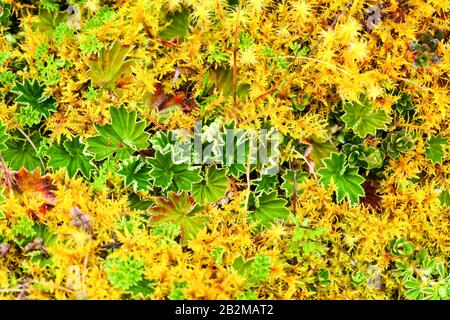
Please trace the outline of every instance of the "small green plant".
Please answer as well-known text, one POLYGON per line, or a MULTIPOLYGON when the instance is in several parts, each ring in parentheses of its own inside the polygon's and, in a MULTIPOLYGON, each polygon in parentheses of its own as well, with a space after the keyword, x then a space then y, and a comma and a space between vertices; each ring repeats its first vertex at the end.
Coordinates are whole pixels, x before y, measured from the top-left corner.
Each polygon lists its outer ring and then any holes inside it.
POLYGON ((385 150, 388 156, 394 159, 399 158, 401 154, 406 152, 414 147, 414 143, 410 137, 409 137, 405 131, 398 131, 394 133, 389 133, 383 141, 382 144, 383 149, 385 150))
POLYGON ((361 185, 365 179, 358 174, 358 168, 348 164, 344 153, 340 153, 332 152, 329 158, 323 160, 325 167, 321 168, 317 172, 320 177, 320 182, 326 186, 324 187, 329 187, 332 183, 334 184, 338 201, 342 201, 346 196, 351 204, 357 204, 359 201, 359 197, 364 196, 364 190, 361 185))

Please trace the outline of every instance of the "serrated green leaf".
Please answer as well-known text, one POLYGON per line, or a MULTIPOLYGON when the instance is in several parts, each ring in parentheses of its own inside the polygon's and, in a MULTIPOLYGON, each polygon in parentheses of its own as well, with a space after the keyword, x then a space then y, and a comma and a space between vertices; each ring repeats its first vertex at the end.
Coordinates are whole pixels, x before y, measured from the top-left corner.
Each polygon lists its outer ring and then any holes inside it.
POLYGON ((233 163, 235 164, 228 165, 226 166, 227 174, 232 176, 237 179, 244 173, 246 172, 246 166, 243 164, 233 163))
MULTIPOLYGON (((292 196, 294 192, 294 171, 292 170, 286 170, 286 172, 282 175, 283 183, 281 184, 281 188, 285 191, 287 196, 292 196)), ((295 178, 297 186, 297 194, 301 194, 302 190, 298 188, 298 184, 302 182, 307 178, 308 178, 308 173, 304 172, 300 170, 296 170, 295 173, 295 178)))
POLYGON ((202 179, 200 172, 200 168, 191 168, 186 164, 182 164, 180 165, 175 165, 172 167, 173 177, 173 181, 176 187, 180 190, 191 190, 193 184, 199 183, 202 179))
POLYGON ((202 178, 200 174, 200 168, 193 169, 187 164, 175 164, 172 159, 172 156, 170 151, 163 153, 157 151, 154 157, 148 159, 148 161, 152 167, 150 175, 154 180, 154 185, 166 189, 170 187, 175 190, 191 190, 192 184, 200 182, 202 178))
POLYGON ((181 238, 183 244, 187 244, 188 241, 194 239, 199 231, 204 228, 207 221, 207 217, 200 216, 197 214, 203 211, 204 207, 195 204, 193 197, 184 191, 178 194, 173 192, 168 193, 167 199, 160 197, 155 200, 156 205, 149 209, 149 211, 152 215, 150 222, 150 226, 157 226, 166 223, 171 223, 180 226, 182 230, 181 238))
POLYGON ((145 279, 143 279, 140 281, 135 285, 129 288, 128 291, 135 295, 142 295, 143 297, 147 297, 154 293, 157 283, 156 281, 152 281, 145 279))
POLYGON ((347 129, 352 129, 356 134, 362 138, 366 137, 367 134, 375 135, 377 130, 387 130, 387 124, 393 119, 389 116, 382 110, 373 111, 371 103, 364 98, 361 98, 360 101, 352 103, 348 103, 343 106, 345 113, 342 117, 342 121, 343 120, 347 129))
POLYGON ((328 188, 332 180, 336 189, 337 199, 338 201, 342 201, 346 196, 351 204, 357 204, 359 201, 359 197, 363 197, 365 195, 363 187, 360 185, 364 182, 364 178, 358 174, 358 168, 350 166, 346 163, 346 154, 333 152, 328 159, 322 159, 325 166, 317 171, 317 173, 320 177, 320 182, 328 188))
POLYGON ((152 148, 163 153, 170 149, 171 144, 175 141, 174 136, 172 131, 168 131, 167 133, 160 131, 158 131, 150 140, 150 141, 152 148))
POLYGON ((257 230, 259 230, 263 227, 266 227, 273 223, 277 220, 286 220, 289 214, 289 210, 284 206, 288 203, 285 199, 277 198, 277 193, 274 191, 270 193, 264 193, 256 198, 256 209, 250 213, 249 218, 250 221, 257 221, 258 223, 257 230))
MULTIPOLYGON (((27 139, 18 132, 12 134, 9 140, 5 143, 7 148, 2 152, 4 160, 9 163, 10 168, 14 170, 18 170, 22 167, 26 168, 29 172, 41 166, 40 159, 37 154, 36 151, 27 139)), ((32 141, 36 148, 38 148, 42 138, 38 132, 34 132, 33 134, 29 136, 30 140, 32 141)))
POLYGON ((166 189, 170 186, 173 178, 173 172, 170 170, 173 165, 170 152, 162 153, 156 151, 154 158, 149 158, 148 161, 152 167, 150 175, 154 180, 154 185, 166 189))
POLYGON ((144 149, 149 146, 148 141, 150 135, 145 130, 146 125, 144 121, 136 121, 136 112, 130 112, 123 108, 112 107, 110 110, 112 121, 111 123, 103 126, 96 126, 96 129, 99 135, 87 139, 88 143, 88 150, 95 154, 95 160, 101 160, 107 158, 107 157, 116 159, 116 160, 128 158, 135 151, 144 149))
POLYGON ((55 170, 65 167, 71 179, 79 172, 86 178, 90 178, 92 170, 94 169, 93 156, 87 152, 86 144, 83 144, 80 137, 73 137, 72 140, 64 139, 59 143, 54 143, 48 150, 47 154, 49 157, 48 166, 55 170))
POLYGON ((278 176, 276 175, 261 175, 258 179, 252 180, 252 184, 256 186, 255 193, 265 192, 268 193, 274 190, 275 190, 276 187, 278 183, 278 176))
POLYGON ((443 146, 448 144, 448 139, 441 136, 434 136, 430 138, 429 138, 427 142, 425 153, 426 158, 430 160, 433 164, 442 163, 442 161, 444 154, 443 150, 443 146))
POLYGON ((134 192, 149 190, 151 188, 150 179, 150 168, 145 161, 144 161, 137 156, 133 156, 129 158, 124 160, 123 160, 117 173, 124 177, 124 181, 126 186, 132 186, 134 192))
POLYGON ((56 111, 56 104, 55 100, 51 97, 47 96, 44 92, 45 86, 40 84, 35 78, 32 82, 28 79, 24 79, 23 83, 15 82, 15 84, 11 91, 19 96, 16 99, 16 103, 30 107, 34 111, 39 113, 40 117, 47 118, 52 112, 56 111))
POLYGON ((227 189, 228 180, 225 174, 225 169, 219 169, 215 166, 210 166, 206 170, 205 178, 199 183, 193 184, 192 189, 192 193, 197 203, 206 203, 204 202, 214 203, 225 196, 227 189))
POLYGON ((97 88, 108 88, 115 92, 118 88, 117 85, 120 78, 128 76, 131 72, 131 66, 135 60, 127 58, 128 55, 133 48, 129 46, 123 46, 117 41, 112 44, 110 48, 103 48, 100 52, 98 58, 89 60, 88 64, 90 68, 87 74, 92 81, 92 85, 97 88))

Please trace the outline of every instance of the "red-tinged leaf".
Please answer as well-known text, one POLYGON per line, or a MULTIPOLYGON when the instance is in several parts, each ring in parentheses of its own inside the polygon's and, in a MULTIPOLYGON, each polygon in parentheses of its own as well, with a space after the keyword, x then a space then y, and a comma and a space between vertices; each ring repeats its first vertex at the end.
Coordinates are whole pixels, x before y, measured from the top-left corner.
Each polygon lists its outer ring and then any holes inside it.
POLYGON ((38 212, 30 212, 30 217, 34 215, 46 214, 49 209, 55 205, 56 198, 52 191, 56 189, 51 180, 48 176, 41 176, 41 173, 39 169, 29 172, 25 168, 21 168, 14 176, 15 182, 15 186, 18 192, 24 197, 36 197, 42 199, 42 204, 38 212))
POLYGON ((196 235, 204 226, 206 222, 206 217, 199 216, 198 213, 202 211, 204 207, 196 205, 193 198, 186 192, 179 193, 169 192, 167 198, 160 197, 155 200, 156 205, 149 209, 152 216, 150 223, 153 227, 165 223, 172 223, 180 226, 182 231, 181 236, 183 244, 185 244, 190 240, 194 239, 196 235))

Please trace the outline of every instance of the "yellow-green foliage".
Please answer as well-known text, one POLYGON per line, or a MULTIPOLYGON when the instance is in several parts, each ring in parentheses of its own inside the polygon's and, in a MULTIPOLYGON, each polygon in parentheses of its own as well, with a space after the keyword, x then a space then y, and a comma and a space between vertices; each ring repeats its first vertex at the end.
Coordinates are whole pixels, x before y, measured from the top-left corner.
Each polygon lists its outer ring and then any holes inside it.
POLYGON ((450 298, 450 245, 449 146, 450 2, 439 0, 417 1, 325 0, 128 0, 106 1, 99 0, 47 1, 0 0, 1 7, 10 10, 9 17, 0 16, 0 168, 4 200, 0 205, 0 298, 7 299, 381 299, 450 298), (241 130, 276 128, 281 135, 279 173, 268 192, 255 191, 263 169, 246 164, 238 175, 210 166, 163 168, 161 176, 172 170, 170 181, 162 181, 156 171, 156 161, 165 151, 147 137, 182 129, 193 134, 196 120, 207 126, 232 123, 241 130), (46 98, 48 109, 42 110, 42 101, 22 102, 25 78, 46 98), (99 156, 102 138, 118 147, 110 156, 99 156), (114 118, 123 107, 129 117, 122 126, 114 118), (379 158, 357 158, 369 150, 380 150, 379 158), (358 185, 350 192, 345 181, 340 184, 340 176, 358 185), (200 184, 216 183, 214 191, 199 189, 200 184), (351 141, 365 150, 344 148, 351 141), (69 155, 82 162, 59 162, 69 155), (102 132, 108 128, 116 133, 113 139, 102 132), (14 157, 22 146, 28 156, 14 157), (298 169, 294 186, 292 168, 298 169), (331 160, 339 170, 331 172, 331 160))

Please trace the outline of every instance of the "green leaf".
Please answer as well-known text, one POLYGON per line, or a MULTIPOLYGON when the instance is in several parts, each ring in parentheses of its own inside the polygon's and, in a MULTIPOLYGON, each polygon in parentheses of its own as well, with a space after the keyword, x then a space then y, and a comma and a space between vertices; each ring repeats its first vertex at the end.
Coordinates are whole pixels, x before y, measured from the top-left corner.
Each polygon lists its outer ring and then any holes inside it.
POLYGON ((256 186, 255 193, 265 192, 268 193, 274 190, 275 190, 276 186, 278 183, 278 176, 276 175, 261 175, 258 179, 254 180, 252 180, 252 184, 256 186))
POLYGON ((287 201, 283 199, 277 197, 276 191, 269 193, 263 193, 258 197, 256 199, 256 209, 250 213, 249 217, 250 221, 258 221, 257 231, 261 230, 261 227, 266 227, 273 223, 277 220, 286 220, 289 214, 289 210, 285 206, 287 203, 287 201))
POLYGON ((85 143, 83 144, 80 137, 74 137, 72 140, 64 139, 59 143, 54 143, 48 150, 47 154, 49 157, 48 166, 55 170, 65 167, 71 179, 79 172, 86 178, 90 178, 94 166, 93 161, 93 156, 87 152, 85 143))
POLYGON ((110 110, 112 121, 111 123, 103 126, 96 126, 96 129, 99 135, 94 137, 88 138, 88 150, 95 154, 95 160, 101 160, 108 157, 116 159, 116 160, 128 158, 135 151, 145 149, 148 147, 149 134, 145 131, 146 123, 143 121, 136 121, 136 111, 130 112, 123 108, 118 108, 112 107, 110 110))
POLYGON ((329 157, 332 152, 336 152, 337 150, 336 146, 331 142, 329 141, 322 142, 318 141, 313 141, 311 155, 312 161, 313 159, 315 169, 319 169, 323 166, 322 159, 325 158, 329 157))
POLYGON ((170 152, 162 153, 156 151, 154 158, 147 159, 152 167, 150 175, 154 180, 154 185, 166 189, 170 186, 173 178, 173 173, 171 169, 173 165, 170 152))
POLYGON ((8 140, 10 136, 6 132, 6 127, 2 124, 4 123, 0 122, 0 152, 1 152, 8 148, 7 147, 6 143, 8 140))
POLYGON ((409 289, 405 294, 406 299, 412 300, 419 299, 423 296, 423 295, 420 289, 409 289))
POLYGON ((351 129, 359 136, 363 138, 368 134, 376 135, 376 130, 382 129, 383 130, 387 130, 387 124, 393 119, 389 116, 382 110, 373 111, 373 108, 370 102, 363 97, 358 102, 348 103, 343 106, 345 113, 342 117, 346 128, 351 129))
POLYGON ((119 80, 123 77, 129 76, 131 72, 131 66, 135 60, 126 58, 132 49, 130 46, 123 46, 117 41, 112 44, 110 48, 103 48, 100 52, 98 58, 89 60, 88 64, 90 68, 86 75, 92 79, 92 85, 97 88, 104 87, 115 91, 118 89, 117 85, 119 80))
POLYGON ((364 178, 358 174, 358 168, 350 166, 346 163, 346 154, 333 152, 329 158, 322 160, 325 166, 317 171, 317 173, 320 177, 320 181, 324 186, 328 188, 332 180, 336 189, 337 199, 340 203, 346 196, 351 204, 357 204, 359 201, 359 197, 363 197, 365 195, 363 187, 360 185, 364 182, 364 178))
MULTIPOLYGON (((11 169, 16 170, 20 170, 21 166, 22 167, 26 168, 29 172, 41 166, 40 159, 37 154, 36 151, 27 139, 18 132, 12 134, 11 138, 5 142, 7 149, 2 152, 5 161, 9 163, 11 169)), ((30 137, 31 142, 32 141, 36 148, 38 148, 42 138, 38 132, 34 132, 30 137)))
POLYGON ((159 32, 158 36, 167 40, 170 40, 174 38, 178 39, 180 41, 184 41, 188 33, 189 29, 189 13, 186 9, 167 16, 171 23, 166 27, 160 32, 159 32))
POLYGON ((172 186, 176 190, 191 190, 192 184, 200 182, 203 179, 200 175, 200 168, 193 169, 187 164, 175 164, 172 159, 171 152, 169 151, 162 153, 157 151, 154 157, 148 159, 148 161, 152 167, 150 175, 154 180, 154 185, 166 189, 172 186))
POLYGON ((183 244, 187 244, 188 241, 195 238, 198 232, 204 228, 208 217, 199 216, 198 213, 203 212, 204 207, 196 205, 193 198, 186 192, 177 193, 169 192, 166 200, 162 197, 155 199, 156 205, 149 209, 149 211, 152 215, 150 222, 150 226, 157 226, 166 223, 170 223, 181 226, 182 231, 181 237, 183 244))
POLYGON ((214 203, 225 196, 227 189, 228 180, 225 174, 225 169, 219 169, 215 166, 211 166, 206 169, 206 174, 204 179, 199 183, 194 184, 192 187, 192 193, 196 202, 199 203, 206 203, 204 202, 214 203))
POLYGON ((66 11, 61 11, 49 12, 42 9, 39 13, 39 21, 33 24, 33 28, 36 28, 47 35, 50 39, 52 37, 53 33, 59 24, 63 23, 67 21, 68 15, 66 11))
POLYGON ((448 144, 448 139, 441 136, 434 136, 430 138, 429 138, 427 142, 425 153, 426 158, 430 160, 433 164, 442 163, 443 155, 444 155, 443 148, 442 146, 448 144))
POLYGON ((157 284, 156 281, 152 281, 145 279, 143 279, 140 281, 135 285, 129 288, 128 291, 129 292, 135 295, 142 295, 143 297, 147 297, 154 293, 155 292, 155 288, 157 284))
POLYGON ((190 168, 188 164, 183 164, 179 165, 175 165, 172 167, 173 177, 173 181, 176 187, 181 190, 191 190, 193 184, 199 183, 202 179, 200 172, 201 168, 194 169, 190 168))
POLYGON ((444 190, 440 193, 439 198, 442 205, 443 206, 445 206, 450 207, 450 192, 448 190, 444 190))
POLYGON ((153 201, 148 200, 140 198, 138 194, 134 193, 131 193, 128 197, 128 204, 130 209, 139 211, 144 210, 145 210, 153 204, 153 201))
POLYGON ((149 181, 150 177, 150 169, 146 162, 145 162, 137 156, 133 156, 129 158, 124 160, 120 165, 119 174, 124 177, 125 185, 128 186, 132 186, 134 192, 149 190, 151 186, 149 181))
POLYGON ((405 282, 405 287, 408 289, 419 289, 420 287, 420 281, 414 278, 410 278, 409 280, 405 282))
POLYGON ((10 4, 6 4, 2 1, 0 1, 0 25, 4 25, 5 26, 9 24, 9 18, 11 10, 11 6, 10 4))
MULTIPOLYGON (((282 176, 283 182, 281 185, 281 189, 283 189, 288 197, 292 196, 294 192, 294 171, 292 170, 286 170, 286 171, 282 176)), ((297 186, 297 194, 301 194, 302 190, 298 188, 298 184, 302 182, 307 178, 308 178, 308 173, 304 172, 301 170, 296 170, 295 173, 295 178, 297 186)))
POLYGON ((150 140, 150 141, 152 148, 163 153, 169 150, 171 145, 176 141, 174 135, 172 131, 168 131, 167 133, 160 131, 158 131, 150 140))
POLYGON ((15 82, 15 84, 11 91, 19 96, 16 99, 16 103, 30 107, 34 111, 39 113, 40 117, 47 118, 52 112, 56 111, 56 106, 55 101, 52 97, 48 97, 44 92, 45 86, 40 84, 35 78, 32 82, 28 79, 24 79, 23 83, 15 82))

